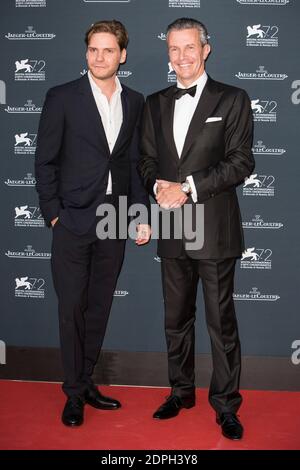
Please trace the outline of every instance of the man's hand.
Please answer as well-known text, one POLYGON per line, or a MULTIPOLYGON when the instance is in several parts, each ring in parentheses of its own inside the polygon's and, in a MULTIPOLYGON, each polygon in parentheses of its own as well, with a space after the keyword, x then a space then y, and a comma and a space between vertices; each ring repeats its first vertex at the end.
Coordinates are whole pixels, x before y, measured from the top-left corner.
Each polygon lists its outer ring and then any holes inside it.
POLYGON ((145 224, 141 224, 137 225, 137 233, 136 244, 138 245, 142 245, 148 243, 150 239, 151 235, 151 229, 149 225, 145 224))
POLYGON ((181 183, 174 182, 170 182, 165 180, 156 180, 157 185, 157 192, 156 199, 158 203, 162 208, 167 209, 178 208, 182 206, 187 201, 188 197, 181 189, 181 183))
POLYGON ((53 228, 58 220, 58 217, 54 218, 51 222, 51 224, 52 228, 53 228))

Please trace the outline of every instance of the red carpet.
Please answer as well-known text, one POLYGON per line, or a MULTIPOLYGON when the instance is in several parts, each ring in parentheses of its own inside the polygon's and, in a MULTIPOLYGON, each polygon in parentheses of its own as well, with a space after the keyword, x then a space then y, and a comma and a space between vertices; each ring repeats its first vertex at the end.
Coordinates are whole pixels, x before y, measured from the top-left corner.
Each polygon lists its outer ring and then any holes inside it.
POLYGON ((181 411, 178 417, 164 421, 152 420, 152 413, 161 403, 168 393, 168 389, 132 387, 101 387, 101 391, 120 400, 123 406, 119 411, 101 411, 85 406, 85 423, 82 427, 69 429, 61 424, 60 417, 65 400, 59 384, 5 381, 0 381, 0 449, 85 449, 108 450, 125 449, 129 450, 166 449, 170 450, 195 449, 300 449, 300 392, 277 392, 243 391, 244 403, 240 410, 240 417, 246 431, 242 441, 234 442, 222 437, 219 426, 215 422, 215 416, 207 401, 207 390, 197 389, 197 407, 181 411))

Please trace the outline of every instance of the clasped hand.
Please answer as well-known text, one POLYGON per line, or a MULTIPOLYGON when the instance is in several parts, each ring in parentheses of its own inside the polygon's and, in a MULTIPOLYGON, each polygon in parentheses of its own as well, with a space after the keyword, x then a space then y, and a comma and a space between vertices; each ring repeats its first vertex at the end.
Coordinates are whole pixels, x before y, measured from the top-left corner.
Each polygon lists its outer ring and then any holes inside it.
POLYGON ((157 185, 156 198, 158 203, 163 209, 167 209, 180 208, 187 201, 188 197, 181 189, 181 184, 177 182, 172 182, 164 180, 156 180, 157 185))

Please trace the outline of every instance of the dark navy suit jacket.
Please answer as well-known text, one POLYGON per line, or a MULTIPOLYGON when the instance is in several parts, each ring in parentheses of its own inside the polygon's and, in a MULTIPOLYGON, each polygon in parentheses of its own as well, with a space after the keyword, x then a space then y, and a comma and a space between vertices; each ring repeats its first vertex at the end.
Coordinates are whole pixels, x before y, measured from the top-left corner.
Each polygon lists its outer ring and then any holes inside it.
POLYGON ((107 186, 109 171, 111 171, 113 198, 123 195, 129 196, 129 203, 142 203, 149 207, 149 199, 136 168, 139 160, 138 142, 140 121, 145 100, 142 95, 123 85, 121 96, 123 111, 123 121, 118 138, 112 152, 110 152, 100 115, 95 102, 87 75, 79 79, 53 88, 48 91, 41 116, 38 133, 35 167, 36 186, 39 196, 41 210, 48 226, 55 217, 59 216, 60 222, 73 232, 80 235, 87 232, 95 220, 96 209, 104 200, 107 186))

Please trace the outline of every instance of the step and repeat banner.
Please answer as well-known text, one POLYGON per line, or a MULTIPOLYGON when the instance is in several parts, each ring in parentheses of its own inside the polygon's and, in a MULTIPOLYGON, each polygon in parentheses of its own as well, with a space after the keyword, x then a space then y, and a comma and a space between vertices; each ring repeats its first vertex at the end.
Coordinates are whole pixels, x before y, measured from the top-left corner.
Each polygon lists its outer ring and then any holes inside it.
MULTIPOLYGON (((239 323, 243 354, 255 356, 282 356, 296 367, 300 362, 299 271, 299 190, 300 168, 299 154, 300 66, 299 59, 300 29, 300 0, 2 0, 0 6, 0 57, 1 179, 0 183, 1 211, 1 276, 0 363, 4 366, 6 347, 11 346, 47 348, 59 346, 56 296, 53 288, 50 269, 51 230, 46 227, 40 212, 35 188, 34 163, 38 124, 46 91, 51 87, 77 78, 86 73, 84 34, 92 23, 101 19, 119 19, 127 27, 130 38, 127 63, 120 67, 119 76, 122 82, 146 95, 175 82, 175 75, 168 63, 165 32, 167 24, 179 17, 194 17, 208 26, 212 51, 206 68, 212 78, 246 89, 251 99, 255 126, 253 148, 256 164, 254 172, 238 190, 244 225, 246 249, 237 265, 234 295, 239 323)), ((145 247, 136 247, 132 241, 128 241, 125 262, 115 293, 114 302, 104 347, 109 350, 138 351, 165 351, 163 308, 160 274, 160 260, 157 256, 155 240, 145 247)), ((197 353, 209 353, 210 347, 205 325, 200 284, 197 316, 197 353)))

